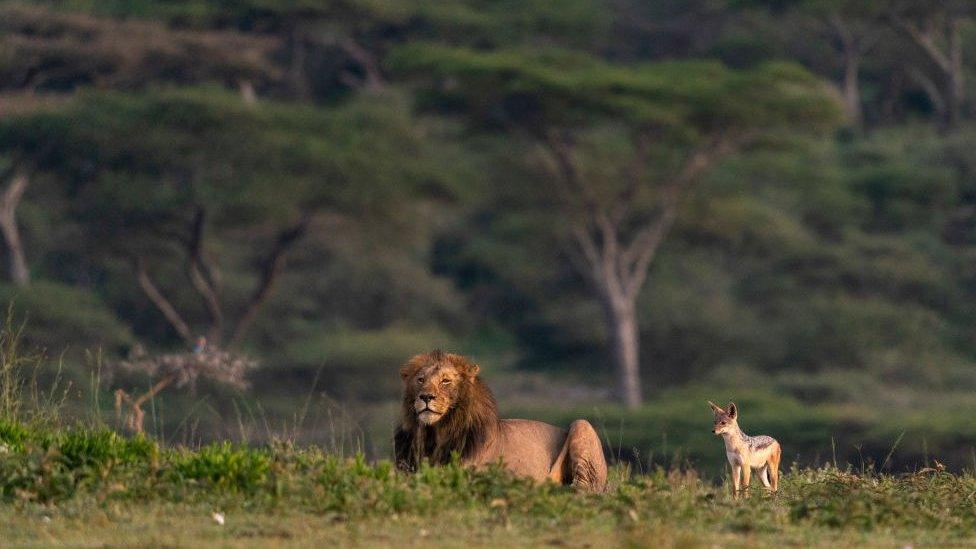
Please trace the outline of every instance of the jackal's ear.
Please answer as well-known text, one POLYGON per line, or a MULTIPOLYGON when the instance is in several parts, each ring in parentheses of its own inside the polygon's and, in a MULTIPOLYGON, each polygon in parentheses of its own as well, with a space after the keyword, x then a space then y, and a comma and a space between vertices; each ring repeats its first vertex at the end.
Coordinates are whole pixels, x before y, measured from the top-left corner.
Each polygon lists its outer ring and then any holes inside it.
POLYGON ((720 407, 712 402, 711 401, 707 401, 708 404, 714 413, 720 413, 724 414, 725 410, 720 407))
POLYGON ((737 408, 735 404, 735 403, 730 401, 727 412, 730 418, 735 419, 737 416, 737 408))

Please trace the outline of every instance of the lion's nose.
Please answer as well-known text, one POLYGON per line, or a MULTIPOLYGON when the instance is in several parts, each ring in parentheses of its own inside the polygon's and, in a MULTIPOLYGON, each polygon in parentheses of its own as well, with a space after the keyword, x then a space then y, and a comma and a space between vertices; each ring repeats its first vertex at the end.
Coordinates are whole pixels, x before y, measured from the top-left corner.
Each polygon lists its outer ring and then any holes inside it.
POLYGON ((418 397, 426 404, 428 403, 435 398, 434 395, 430 394, 422 394, 418 397))

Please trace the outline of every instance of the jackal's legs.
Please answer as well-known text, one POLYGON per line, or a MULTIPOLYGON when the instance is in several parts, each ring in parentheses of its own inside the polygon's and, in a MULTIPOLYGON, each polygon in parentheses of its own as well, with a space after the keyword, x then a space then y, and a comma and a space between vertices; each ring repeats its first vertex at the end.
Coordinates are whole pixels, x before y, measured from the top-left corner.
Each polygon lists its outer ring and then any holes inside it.
POLYGON ((743 486, 742 487, 743 493, 748 497, 751 478, 751 468, 748 466, 742 466, 741 469, 743 478, 742 481, 743 486))
POLYGON ((739 497, 741 481, 740 481, 743 471, 743 467, 740 465, 733 465, 732 468, 733 499, 739 497))
POLYGON ((778 490, 779 467, 782 455, 782 450, 778 443, 767 462, 767 470, 768 468, 771 482, 771 490, 775 492, 778 490))

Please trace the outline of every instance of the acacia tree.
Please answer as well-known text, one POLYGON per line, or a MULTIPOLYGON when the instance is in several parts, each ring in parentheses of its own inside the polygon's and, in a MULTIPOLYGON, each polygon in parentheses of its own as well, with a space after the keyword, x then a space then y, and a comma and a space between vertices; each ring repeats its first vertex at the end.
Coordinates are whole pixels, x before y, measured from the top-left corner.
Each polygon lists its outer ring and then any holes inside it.
POLYGON ((362 209, 379 218, 410 195, 416 166, 423 161, 411 123, 395 107, 376 101, 353 102, 331 111, 265 103, 258 108, 246 105, 238 96, 206 89, 181 92, 155 92, 137 95, 89 94, 55 111, 14 118, 0 125, 0 146, 17 150, 31 147, 31 142, 46 143, 44 153, 36 158, 37 171, 67 188, 75 220, 86 227, 91 255, 130 265, 133 282, 186 345, 192 348, 203 334, 209 347, 236 346, 273 293, 292 250, 310 230, 327 230, 330 218, 362 209), (398 160, 399 178, 372 169, 378 156, 398 160))
MULTIPOLYGON (((886 8, 885 3, 874 0, 795 0, 793 9, 796 14, 808 16, 817 23, 818 28, 828 33, 839 57, 841 72, 840 90, 842 94, 845 114, 849 123, 854 129, 862 128, 864 117, 861 96, 860 74, 864 58, 869 55, 882 38, 885 28, 881 20, 886 8)), ((782 6, 783 2, 764 0, 757 0, 761 4, 782 6)))
POLYGON ((734 71, 714 62, 680 62, 621 67, 582 55, 559 52, 532 54, 505 51, 483 52, 429 45, 404 49, 395 60, 398 68, 419 75, 439 101, 430 103, 450 105, 479 129, 500 129, 540 150, 548 171, 543 184, 561 216, 554 228, 562 235, 567 256, 591 287, 603 311, 622 401, 631 409, 642 404, 638 326, 636 304, 652 262, 678 216, 681 200, 693 184, 726 156, 753 143, 767 131, 789 124, 812 129, 832 124, 837 111, 821 83, 800 68, 784 65, 767 65, 750 71, 734 71))

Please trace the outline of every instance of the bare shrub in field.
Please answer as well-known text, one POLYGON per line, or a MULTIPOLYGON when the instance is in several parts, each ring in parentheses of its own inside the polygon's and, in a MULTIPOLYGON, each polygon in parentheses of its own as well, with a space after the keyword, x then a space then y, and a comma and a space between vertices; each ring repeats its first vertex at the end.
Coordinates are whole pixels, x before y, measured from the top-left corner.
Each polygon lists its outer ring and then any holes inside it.
POLYGON ((187 386, 200 378, 206 378, 218 383, 242 390, 247 388, 248 384, 245 378, 248 371, 256 367, 258 363, 249 357, 229 351, 207 346, 203 338, 191 352, 148 355, 140 348, 128 359, 118 362, 117 366, 120 370, 144 374, 158 379, 145 393, 135 396, 119 388, 115 393, 115 408, 120 421, 126 428, 135 433, 143 433, 144 413, 142 406, 166 388, 173 387, 178 388, 187 386))

